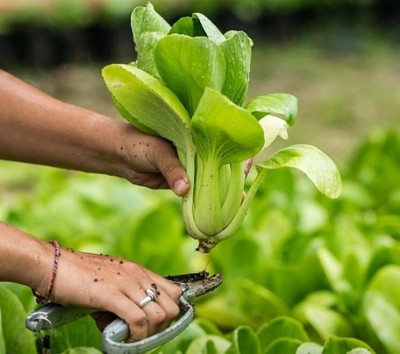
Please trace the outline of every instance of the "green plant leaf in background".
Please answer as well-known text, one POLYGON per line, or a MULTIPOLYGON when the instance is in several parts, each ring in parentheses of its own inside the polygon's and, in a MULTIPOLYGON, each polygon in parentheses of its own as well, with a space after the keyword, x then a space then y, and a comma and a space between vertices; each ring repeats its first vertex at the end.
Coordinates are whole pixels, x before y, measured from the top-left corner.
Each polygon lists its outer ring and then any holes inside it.
POLYGON ((306 343, 302 343, 297 349, 295 353, 296 354, 322 354, 323 348, 322 346, 316 343, 308 342, 304 342, 306 343))
POLYGON ((2 336, 0 338, 0 348, 4 346, 5 350, 3 353, 13 353, 36 354, 35 338, 34 334, 25 328, 25 320, 26 314, 21 303, 15 294, 4 286, 0 284, 0 317, 1 321, 0 324, 2 336))
POLYGON ((268 289, 248 279, 242 279, 239 278, 231 280, 230 287, 226 292, 221 291, 210 298, 207 302, 197 304, 196 311, 199 316, 207 318, 213 318, 214 323, 223 328, 232 329, 241 325, 246 325, 254 327, 258 327, 263 323, 270 320, 275 317, 288 314, 288 309, 284 302, 275 294, 268 289))
POLYGON ((280 338, 290 338, 297 339, 302 342, 306 342, 310 340, 304 328, 300 322, 290 317, 282 317, 280 316, 275 318, 269 322, 260 327, 257 332, 257 336, 259 341, 262 348, 266 348, 274 341, 280 338))
POLYGON ((350 337, 354 335, 354 331, 352 323, 348 322, 346 316, 340 312, 336 310, 337 306, 337 298, 335 293, 321 290, 313 292, 307 296, 304 300, 297 305, 294 310, 296 317, 300 319, 304 326, 311 327, 314 333, 318 336, 320 341, 326 341, 333 335, 340 337, 350 337))
POLYGON ((89 316, 85 317, 62 326, 51 331, 52 349, 55 353, 62 353, 70 351, 75 354, 76 353, 70 350, 81 348, 82 353, 97 353, 101 348, 101 333, 96 326, 94 320, 89 316), (86 346, 86 350, 82 348, 86 346))
POLYGON ((1 308, 0 309, 0 353, 4 353, 6 352, 6 348, 5 339, 3 333, 2 317, 1 308))
POLYGON ((398 353, 400 340, 399 341, 400 325, 400 266, 390 265, 384 267, 378 271, 368 287, 363 299, 362 310, 368 322, 379 339, 389 354, 394 354, 398 353))
POLYGON ((263 354, 274 354, 278 353, 283 354, 294 354, 298 348, 302 343, 302 342, 296 339, 290 338, 284 338, 284 337, 278 339, 274 341, 264 350, 263 354))
POLYGON ((185 354, 213 354, 217 353, 220 354, 224 354, 232 344, 227 340, 222 337, 214 335, 205 335, 200 337, 199 337, 192 341, 187 350, 185 354))
POLYGON ((331 337, 325 345, 322 354, 350 354, 350 352, 353 354, 357 353, 362 354, 376 354, 367 344, 360 340, 352 338, 345 338, 331 337), (359 352, 353 352, 353 350, 357 350, 359 352))
POLYGON ((235 329, 231 336, 232 340, 232 346, 228 353, 231 354, 261 354, 261 349, 260 344, 256 335, 250 327, 246 326, 242 326, 235 329))
POLYGON ((88 347, 78 347, 76 348, 68 349, 62 352, 61 354, 99 354, 103 353, 103 352, 97 349, 88 347))

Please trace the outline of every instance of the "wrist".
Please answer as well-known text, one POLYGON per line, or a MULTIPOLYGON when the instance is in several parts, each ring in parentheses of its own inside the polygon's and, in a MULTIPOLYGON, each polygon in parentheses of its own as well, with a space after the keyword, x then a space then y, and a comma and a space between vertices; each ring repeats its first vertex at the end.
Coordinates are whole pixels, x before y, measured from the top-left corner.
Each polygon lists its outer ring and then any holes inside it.
POLYGON ((54 248, 54 253, 50 276, 45 276, 41 278, 43 279, 48 278, 46 283, 42 281, 40 285, 38 290, 32 289, 33 293, 36 297, 36 301, 40 304, 44 303, 48 301, 52 295, 56 279, 58 268, 59 262, 61 255, 61 250, 58 242, 53 240, 48 243, 54 248), (43 289, 43 283, 48 285, 43 289))
POLYGON ((51 270, 51 264, 53 257, 53 247, 48 243, 39 240, 7 224, 0 223, 0 280, 13 282, 25 285, 38 291, 42 292, 46 285, 44 285, 49 278, 51 270))

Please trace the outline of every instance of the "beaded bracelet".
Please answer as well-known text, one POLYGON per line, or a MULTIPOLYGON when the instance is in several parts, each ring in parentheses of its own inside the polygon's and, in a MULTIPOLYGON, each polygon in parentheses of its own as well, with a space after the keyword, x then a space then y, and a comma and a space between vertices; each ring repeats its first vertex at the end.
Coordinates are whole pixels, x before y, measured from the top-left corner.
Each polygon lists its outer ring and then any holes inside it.
POLYGON ((52 240, 52 241, 48 242, 51 243, 54 247, 54 258, 52 272, 48 287, 45 296, 41 296, 40 294, 33 290, 33 293, 36 298, 36 302, 39 304, 43 304, 49 301, 52 291, 54 287, 59 261, 60 256, 61 258, 61 254, 60 247, 57 241, 52 240))

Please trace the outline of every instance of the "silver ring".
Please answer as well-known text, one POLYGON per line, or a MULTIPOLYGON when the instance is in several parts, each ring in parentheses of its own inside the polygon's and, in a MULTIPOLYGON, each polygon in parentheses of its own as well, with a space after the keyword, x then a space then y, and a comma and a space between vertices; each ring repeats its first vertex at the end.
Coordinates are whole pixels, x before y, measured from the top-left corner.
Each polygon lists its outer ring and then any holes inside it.
POLYGON ((142 308, 149 303, 153 301, 156 302, 156 294, 152 289, 149 288, 145 290, 147 295, 143 300, 141 300, 138 306, 141 308, 142 308))

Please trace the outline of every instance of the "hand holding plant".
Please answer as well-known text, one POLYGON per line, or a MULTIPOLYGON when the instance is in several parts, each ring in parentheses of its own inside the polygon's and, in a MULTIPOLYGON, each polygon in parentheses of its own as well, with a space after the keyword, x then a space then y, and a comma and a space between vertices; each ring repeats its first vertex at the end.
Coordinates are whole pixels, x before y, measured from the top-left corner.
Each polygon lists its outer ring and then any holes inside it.
POLYGON ((133 35, 137 53, 137 61, 129 64, 113 64, 103 68, 103 76, 117 108, 123 117, 136 127, 146 133, 160 136, 172 142, 176 148, 180 160, 185 167, 190 181, 189 193, 183 197, 183 214, 188 234, 199 241, 199 251, 209 252, 217 243, 233 234, 239 228, 267 170, 288 167, 296 168, 305 173, 320 191, 332 199, 339 195, 341 187, 340 175, 332 160, 315 147, 308 145, 297 145, 288 147, 279 151, 270 158, 266 153, 266 148, 279 136, 287 138, 287 127, 294 124, 297 113, 297 99, 290 94, 274 93, 258 97, 244 105, 249 83, 252 41, 244 31, 229 31, 224 34, 204 15, 196 13, 189 17, 183 17, 171 26, 150 5, 134 8, 131 19, 133 35), (258 175, 245 191, 246 162, 252 158, 258 175))

